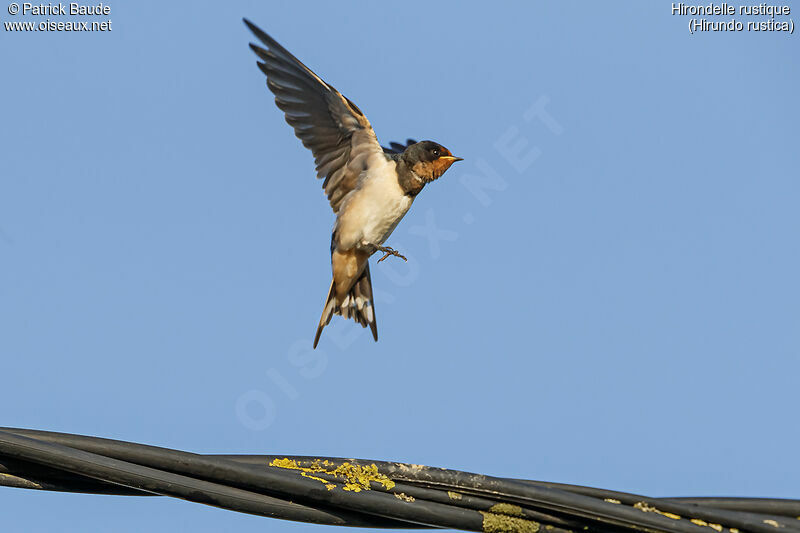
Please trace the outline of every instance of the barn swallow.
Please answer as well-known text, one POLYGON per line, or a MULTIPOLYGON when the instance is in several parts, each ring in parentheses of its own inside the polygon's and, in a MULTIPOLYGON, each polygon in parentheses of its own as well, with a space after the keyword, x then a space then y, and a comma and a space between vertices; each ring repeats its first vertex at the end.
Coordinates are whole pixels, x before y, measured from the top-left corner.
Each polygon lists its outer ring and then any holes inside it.
POLYGON ((336 217, 331 240, 332 279, 313 344, 316 349, 322 331, 334 314, 353 319, 364 327, 369 326, 376 342, 378 337, 369 265, 369 257, 379 251, 385 253, 379 262, 392 255, 405 259, 400 253, 384 244, 426 184, 438 179, 453 163, 463 159, 453 156, 448 149, 432 141, 415 142, 410 138, 405 145, 394 143, 388 148, 381 147, 367 117, 355 104, 318 76, 266 33, 245 19, 245 23, 264 47, 251 43, 250 47, 259 58, 257 65, 266 76, 266 84, 296 135, 313 154, 316 164, 317 178, 324 178, 323 187, 336 217))

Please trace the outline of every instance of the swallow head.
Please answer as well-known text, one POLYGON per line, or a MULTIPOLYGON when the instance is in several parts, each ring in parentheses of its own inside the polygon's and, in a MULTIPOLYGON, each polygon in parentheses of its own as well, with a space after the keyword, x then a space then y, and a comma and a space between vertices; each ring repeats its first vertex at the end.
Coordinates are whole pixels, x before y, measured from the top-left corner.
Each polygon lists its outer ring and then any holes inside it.
POLYGON ((463 160, 462 158, 456 157, 446 148, 432 141, 422 141, 407 147, 402 156, 413 172, 426 183, 433 181, 441 177, 444 173, 454 162, 463 160))

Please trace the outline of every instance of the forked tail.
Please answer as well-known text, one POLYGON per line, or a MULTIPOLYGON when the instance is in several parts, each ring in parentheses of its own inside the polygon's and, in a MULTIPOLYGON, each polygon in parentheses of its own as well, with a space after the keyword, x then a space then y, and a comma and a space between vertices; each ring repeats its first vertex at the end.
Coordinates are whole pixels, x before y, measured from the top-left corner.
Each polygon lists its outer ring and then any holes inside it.
POLYGON ((323 329, 330 321, 334 314, 353 319, 364 327, 369 326, 376 342, 378 340, 372 288, 369 267, 368 263, 364 270, 342 302, 337 302, 335 286, 332 281, 315 336, 313 347, 317 346, 323 329))

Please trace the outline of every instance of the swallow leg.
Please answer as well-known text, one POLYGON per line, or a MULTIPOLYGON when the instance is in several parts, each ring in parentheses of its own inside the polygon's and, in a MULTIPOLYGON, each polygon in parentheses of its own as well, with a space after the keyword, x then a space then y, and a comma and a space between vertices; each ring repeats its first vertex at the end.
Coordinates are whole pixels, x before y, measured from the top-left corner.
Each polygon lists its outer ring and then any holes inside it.
POLYGON ((391 256, 395 256, 400 258, 407 262, 407 258, 401 254, 396 250, 390 247, 386 247, 378 245, 375 245, 377 251, 384 252, 384 255, 376 262, 380 263, 388 257, 391 256))

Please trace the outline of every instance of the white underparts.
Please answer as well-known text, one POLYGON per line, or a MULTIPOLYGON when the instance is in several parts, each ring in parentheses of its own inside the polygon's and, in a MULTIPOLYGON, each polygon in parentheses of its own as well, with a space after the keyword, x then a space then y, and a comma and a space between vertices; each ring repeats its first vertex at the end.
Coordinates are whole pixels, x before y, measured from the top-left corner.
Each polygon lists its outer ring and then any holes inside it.
POLYGON ((382 244, 387 239, 411 206, 413 199, 405 193, 398 182, 395 163, 391 161, 370 165, 367 175, 360 184, 359 188, 353 191, 340 211, 337 226, 339 244, 344 250, 358 246, 362 243, 382 244))

